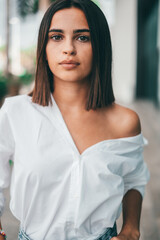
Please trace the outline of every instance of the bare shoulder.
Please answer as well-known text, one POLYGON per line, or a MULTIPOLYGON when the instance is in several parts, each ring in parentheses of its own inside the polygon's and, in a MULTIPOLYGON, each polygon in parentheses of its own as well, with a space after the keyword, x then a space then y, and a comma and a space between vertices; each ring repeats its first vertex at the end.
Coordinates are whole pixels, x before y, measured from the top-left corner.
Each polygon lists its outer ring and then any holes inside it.
POLYGON ((135 136, 141 133, 141 125, 139 117, 137 113, 131 109, 128 108, 115 103, 114 103, 109 112, 110 112, 110 119, 111 125, 115 130, 117 134, 118 137, 128 137, 135 136))

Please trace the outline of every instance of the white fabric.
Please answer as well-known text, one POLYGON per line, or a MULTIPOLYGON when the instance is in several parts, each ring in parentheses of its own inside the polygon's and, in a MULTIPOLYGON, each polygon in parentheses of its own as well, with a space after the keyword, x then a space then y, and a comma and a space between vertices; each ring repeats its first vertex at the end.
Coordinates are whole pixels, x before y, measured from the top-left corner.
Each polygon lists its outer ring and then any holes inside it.
POLYGON ((124 195, 128 190, 134 188, 144 195, 144 188, 149 179, 149 173, 146 165, 143 159, 143 148, 147 141, 143 136, 142 133, 136 136, 102 141, 88 148, 80 155, 64 121, 60 111, 52 95, 53 106, 49 105, 44 107, 31 102, 31 97, 24 94, 19 96, 7 97, 0 111, 0 211, 2 216, 4 208, 4 198, 2 189, 10 185, 10 208, 14 216, 19 219, 24 230, 33 240, 91 240, 96 238, 105 231, 106 227, 113 227, 115 220, 119 217, 121 210, 121 202, 124 195), (9 159, 14 160, 13 169, 11 170, 9 163, 9 159))

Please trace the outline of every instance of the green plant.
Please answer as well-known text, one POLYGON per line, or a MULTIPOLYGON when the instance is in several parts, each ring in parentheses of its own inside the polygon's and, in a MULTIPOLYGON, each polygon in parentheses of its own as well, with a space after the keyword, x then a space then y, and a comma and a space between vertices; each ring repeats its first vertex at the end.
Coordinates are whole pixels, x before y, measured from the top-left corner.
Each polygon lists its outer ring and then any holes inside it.
POLYGON ((9 160, 10 167, 11 166, 13 165, 13 161, 11 160, 9 160))
POLYGON ((7 94, 8 90, 8 80, 1 72, 0 75, 0 99, 1 99, 7 94))
POLYGON ((23 18, 27 16, 29 14, 35 14, 38 10, 39 1, 37 0, 17 0, 18 11, 21 17, 23 18))
POLYGON ((33 74, 30 73, 26 71, 23 71, 25 72, 21 75, 19 75, 18 79, 21 84, 25 85, 29 85, 33 80, 33 74))
MULTIPOLYGON (((17 0, 17 4, 19 15, 23 18, 24 18, 29 14, 34 14, 38 12, 39 6, 39 0, 17 0)), ((50 2, 54 2, 56 0, 50 0, 50 2)))
POLYGON ((98 4, 96 5, 100 7, 99 2, 98 0, 91 0, 96 4, 98 4))

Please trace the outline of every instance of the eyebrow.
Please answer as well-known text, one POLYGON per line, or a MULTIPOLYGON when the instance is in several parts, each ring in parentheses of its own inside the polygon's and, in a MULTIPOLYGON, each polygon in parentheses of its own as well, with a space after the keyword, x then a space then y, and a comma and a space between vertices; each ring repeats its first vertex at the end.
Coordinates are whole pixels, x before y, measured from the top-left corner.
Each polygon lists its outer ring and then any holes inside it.
MULTIPOLYGON (((86 32, 90 32, 90 30, 88 29, 75 29, 77 30, 73 30, 74 35, 76 33, 86 32)), ((50 32, 57 32, 64 33, 64 31, 60 29, 51 29, 47 32, 49 33, 50 32)))

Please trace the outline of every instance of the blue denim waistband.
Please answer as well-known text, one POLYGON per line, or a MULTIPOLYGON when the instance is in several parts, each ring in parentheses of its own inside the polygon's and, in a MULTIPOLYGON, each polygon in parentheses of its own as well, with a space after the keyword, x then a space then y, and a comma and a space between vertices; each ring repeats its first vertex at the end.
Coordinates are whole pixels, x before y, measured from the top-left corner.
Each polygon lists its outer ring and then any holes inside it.
MULTIPOLYGON (((113 227, 114 228, 106 228, 106 230, 102 235, 95 239, 96 240, 110 240, 112 237, 117 236, 117 231, 116 222, 113 227)), ((18 240, 34 240, 30 238, 21 227, 18 234, 18 240)))
POLYGON ((32 240, 25 232, 21 227, 19 230, 18 236, 18 240, 32 240))
POLYGON ((112 228, 106 228, 106 231, 100 236, 96 239, 94 240, 109 240, 113 237, 117 236, 117 229, 116 222, 112 228))

